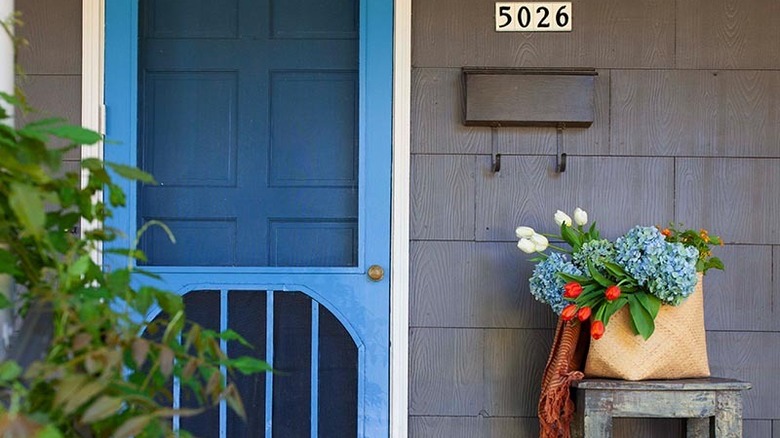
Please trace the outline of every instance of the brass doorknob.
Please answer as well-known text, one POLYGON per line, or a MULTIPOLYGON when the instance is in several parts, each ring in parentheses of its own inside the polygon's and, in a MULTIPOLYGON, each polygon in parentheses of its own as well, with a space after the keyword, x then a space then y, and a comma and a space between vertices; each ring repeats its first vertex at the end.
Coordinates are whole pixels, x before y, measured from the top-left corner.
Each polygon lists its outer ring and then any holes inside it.
POLYGON ((383 279, 384 275, 384 270, 381 266, 377 265, 373 265, 369 267, 367 274, 369 278, 373 281, 379 281, 383 279))

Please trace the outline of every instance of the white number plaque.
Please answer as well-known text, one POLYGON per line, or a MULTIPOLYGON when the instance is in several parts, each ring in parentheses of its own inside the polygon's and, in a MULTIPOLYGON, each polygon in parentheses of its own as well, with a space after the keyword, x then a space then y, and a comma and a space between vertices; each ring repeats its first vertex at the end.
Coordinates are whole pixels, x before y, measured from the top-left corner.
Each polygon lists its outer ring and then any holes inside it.
POLYGON ((559 32, 572 30, 572 2, 539 3, 496 2, 495 7, 495 30, 501 32, 507 31, 514 32, 522 31, 533 32, 559 32))

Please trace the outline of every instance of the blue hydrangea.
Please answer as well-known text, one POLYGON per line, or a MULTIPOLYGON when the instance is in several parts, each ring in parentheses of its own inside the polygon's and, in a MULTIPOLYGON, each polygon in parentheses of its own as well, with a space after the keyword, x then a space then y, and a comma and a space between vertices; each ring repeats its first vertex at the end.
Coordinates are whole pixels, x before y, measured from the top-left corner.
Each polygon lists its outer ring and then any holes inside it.
POLYGON ((559 315, 567 303, 563 298, 565 281, 557 275, 560 272, 575 275, 582 275, 582 271, 569 261, 565 255, 558 253, 551 253, 547 259, 537 264, 530 279, 530 292, 537 300, 543 303, 549 304, 556 313, 559 315))
POLYGON ((655 276, 660 264, 660 258, 664 251, 666 244, 665 238, 656 227, 636 226, 623 236, 618 238, 615 243, 615 261, 620 265, 642 286, 646 284, 649 278, 655 276))
POLYGON ((697 281, 695 265, 698 258, 698 250, 678 243, 667 242, 659 230, 653 227, 643 227, 637 226, 615 241, 615 260, 620 265, 642 286, 646 286, 650 292, 668 304, 678 305, 692 293, 697 281))
POLYGON ((580 269, 589 274, 588 262, 592 263, 595 268, 603 270, 604 262, 614 262, 615 254, 614 245, 609 241, 605 239, 588 241, 583 244, 580 250, 572 255, 573 263, 580 269))
POLYGON ((663 253, 659 257, 659 265, 655 276, 648 281, 647 285, 650 292, 665 302, 674 305, 678 305, 692 293, 698 280, 695 266, 699 255, 698 250, 692 247, 687 247, 680 243, 666 243, 663 253))

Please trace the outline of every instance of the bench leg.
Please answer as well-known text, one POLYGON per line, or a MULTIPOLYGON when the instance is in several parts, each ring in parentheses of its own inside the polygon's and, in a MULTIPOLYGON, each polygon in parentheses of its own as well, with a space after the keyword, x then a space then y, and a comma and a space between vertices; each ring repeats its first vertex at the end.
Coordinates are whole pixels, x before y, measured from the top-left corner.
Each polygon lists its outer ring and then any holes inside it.
POLYGON ((715 419, 715 438, 742 438, 742 396, 741 392, 735 391, 722 391, 717 394, 717 409, 715 419))
POLYGON ((612 438, 612 396, 611 392, 578 390, 576 392, 576 411, 571 430, 573 438, 612 438))
POLYGON ((603 412, 590 412, 585 415, 583 421, 583 434, 585 438, 612 438, 612 418, 610 414, 603 412))
POLYGON ((578 397, 576 405, 576 410, 571 426, 570 430, 572 438, 583 438, 583 430, 582 426, 583 414, 583 410, 584 400, 579 398, 578 397))
POLYGON ((710 438, 710 417, 705 417, 703 418, 690 418, 686 420, 687 429, 686 438, 710 438))

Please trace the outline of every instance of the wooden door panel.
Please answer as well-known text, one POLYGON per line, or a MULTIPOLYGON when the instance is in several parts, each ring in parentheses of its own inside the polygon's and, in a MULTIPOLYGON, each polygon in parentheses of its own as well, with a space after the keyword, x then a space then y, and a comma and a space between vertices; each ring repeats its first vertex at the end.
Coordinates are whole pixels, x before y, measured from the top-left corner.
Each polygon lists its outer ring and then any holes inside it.
POLYGON ((163 232, 150 233, 142 239, 142 248, 148 253, 150 266, 357 266, 357 225, 358 147, 357 2, 341 0, 325 4, 311 0, 283 2, 241 0, 230 4, 227 11, 215 12, 209 1, 184 2, 144 2, 140 58, 141 166, 158 177, 160 185, 141 187, 138 222, 159 219, 171 224, 178 243, 170 243, 163 232), (207 25, 210 14, 217 14, 214 29, 207 25), (293 20, 290 7, 301 13, 293 20))

